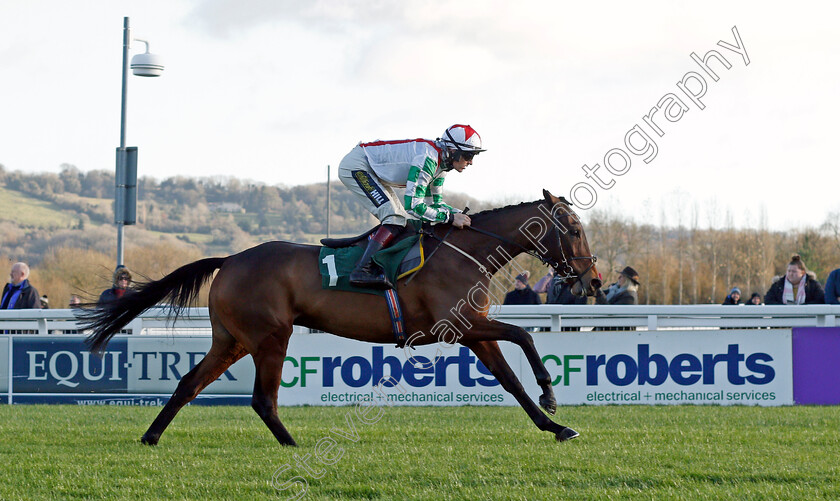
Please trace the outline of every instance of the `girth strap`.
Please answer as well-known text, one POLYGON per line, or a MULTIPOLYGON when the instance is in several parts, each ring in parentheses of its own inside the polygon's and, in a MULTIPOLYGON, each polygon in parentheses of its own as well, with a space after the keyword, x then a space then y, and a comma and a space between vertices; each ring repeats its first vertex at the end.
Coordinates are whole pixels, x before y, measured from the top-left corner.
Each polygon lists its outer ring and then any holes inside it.
POLYGON ((389 289, 385 291, 385 297, 388 307, 395 340, 398 348, 404 348, 406 341, 406 337, 405 333, 403 316, 399 302, 398 294, 395 289, 389 289))

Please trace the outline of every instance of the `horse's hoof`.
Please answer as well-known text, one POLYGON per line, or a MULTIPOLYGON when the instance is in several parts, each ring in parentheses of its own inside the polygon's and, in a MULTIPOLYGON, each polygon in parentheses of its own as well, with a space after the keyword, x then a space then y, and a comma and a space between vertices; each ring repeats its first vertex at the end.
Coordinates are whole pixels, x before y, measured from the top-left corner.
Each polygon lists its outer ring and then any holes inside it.
POLYGON ((539 404, 547 413, 551 415, 555 415, 556 411, 556 400, 552 397, 548 397, 545 395, 541 395, 539 399, 539 404))
POLYGON ((572 429, 567 427, 564 428, 556 434, 556 440, 559 442, 567 441, 578 437, 579 433, 572 429))
POLYGON ((141 438, 141 443, 145 445, 150 445, 152 446, 157 445, 158 441, 159 441, 159 437, 154 437, 144 434, 141 438))

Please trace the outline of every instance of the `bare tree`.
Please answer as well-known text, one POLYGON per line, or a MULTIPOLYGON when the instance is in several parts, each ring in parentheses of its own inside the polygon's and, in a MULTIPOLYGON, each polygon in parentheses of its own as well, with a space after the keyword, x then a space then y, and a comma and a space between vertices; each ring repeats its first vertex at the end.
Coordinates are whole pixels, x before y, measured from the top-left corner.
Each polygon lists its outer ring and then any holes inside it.
POLYGON ((598 256, 600 262, 605 262, 607 269, 612 270, 618 266, 619 261, 627 255, 628 249, 626 234, 627 223, 622 219, 620 215, 602 210, 597 210, 592 213, 587 229, 587 237, 591 247, 598 256))

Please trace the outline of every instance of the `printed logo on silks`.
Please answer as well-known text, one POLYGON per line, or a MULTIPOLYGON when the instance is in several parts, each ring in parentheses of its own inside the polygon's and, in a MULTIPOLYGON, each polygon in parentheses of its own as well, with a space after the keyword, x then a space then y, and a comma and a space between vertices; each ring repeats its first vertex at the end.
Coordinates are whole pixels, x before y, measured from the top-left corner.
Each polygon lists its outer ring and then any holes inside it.
POLYGON ((352 170, 352 175, 361 189, 363 190, 366 195, 377 208, 386 203, 388 199, 385 195, 382 190, 375 182, 368 173, 362 170, 352 170))
POLYGON ((28 339, 13 342, 13 388, 16 393, 77 393, 95 391, 117 393, 125 393, 127 389, 127 341, 123 339, 113 339, 101 357, 91 354, 82 340, 28 339))

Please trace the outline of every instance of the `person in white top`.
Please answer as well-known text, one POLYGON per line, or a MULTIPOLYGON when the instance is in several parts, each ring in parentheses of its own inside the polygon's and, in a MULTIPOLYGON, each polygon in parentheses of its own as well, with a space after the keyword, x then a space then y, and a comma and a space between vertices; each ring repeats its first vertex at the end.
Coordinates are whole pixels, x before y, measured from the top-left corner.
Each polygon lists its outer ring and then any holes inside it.
POLYGON ((339 178, 344 184, 382 224, 373 234, 363 255, 350 277, 350 282, 353 286, 386 289, 393 287, 381 268, 372 261, 373 255, 388 245, 401 228, 405 226, 408 219, 417 219, 434 223, 450 223, 459 228, 470 225, 470 217, 443 202, 442 187, 446 174, 452 170, 463 172, 473 161, 474 156, 483 151, 481 137, 470 125, 455 124, 446 129, 442 137, 435 140, 413 139, 360 143, 344 157, 339 166, 339 178), (394 191, 395 187, 405 187, 405 194, 401 202, 394 191))

